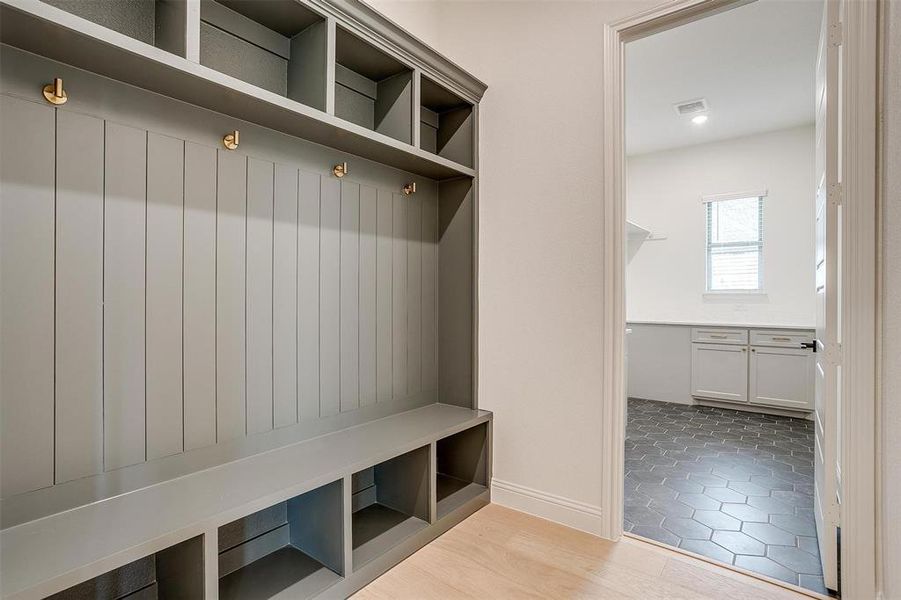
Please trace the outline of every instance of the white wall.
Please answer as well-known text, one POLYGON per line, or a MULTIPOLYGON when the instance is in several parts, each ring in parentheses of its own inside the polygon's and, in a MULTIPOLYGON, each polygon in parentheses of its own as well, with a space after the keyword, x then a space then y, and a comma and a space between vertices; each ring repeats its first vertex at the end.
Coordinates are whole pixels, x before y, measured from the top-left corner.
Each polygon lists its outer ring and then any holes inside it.
POLYGON ((901 113, 901 6, 896 2, 886 2, 885 6, 888 17, 888 27, 886 39, 886 76, 883 81, 885 114, 883 120, 884 129, 882 223, 882 270, 883 276, 882 299, 882 336, 881 414, 878 422, 881 427, 881 479, 881 520, 883 580, 883 597, 887 600, 901 599, 901 521, 901 438, 898 434, 901 429, 901 300, 901 190, 901 113))
POLYGON ((485 81, 490 86, 481 105, 480 156, 480 285, 479 390, 481 407, 495 412, 494 463, 494 500, 595 532, 600 523, 602 440, 601 374, 602 244, 601 176, 603 23, 649 8, 658 0, 617 2, 372 2, 400 25, 431 20, 423 15, 431 11, 441 19, 436 38, 413 28, 413 32, 485 81))
POLYGON ((814 130, 812 125, 728 140, 627 157, 627 217, 667 239, 643 243, 628 264, 626 302, 629 321, 662 321, 765 325, 812 326, 815 318, 814 267, 814 130), (764 295, 705 295, 705 210, 701 196, 766 189, 769 193, 764 202, 764 295))

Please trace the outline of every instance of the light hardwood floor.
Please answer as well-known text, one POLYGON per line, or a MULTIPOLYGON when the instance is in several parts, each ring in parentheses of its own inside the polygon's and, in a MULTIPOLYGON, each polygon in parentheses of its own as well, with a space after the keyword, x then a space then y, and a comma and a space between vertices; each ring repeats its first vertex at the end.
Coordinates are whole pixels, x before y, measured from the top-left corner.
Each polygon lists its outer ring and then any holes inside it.
POLYGON ((489 505, 404 561, 355 595, 354 600, 411 600, 564 598, 758 600, 803 600, 809 596, 629 537, 614 543, 532 516, 496 505, 489 505))

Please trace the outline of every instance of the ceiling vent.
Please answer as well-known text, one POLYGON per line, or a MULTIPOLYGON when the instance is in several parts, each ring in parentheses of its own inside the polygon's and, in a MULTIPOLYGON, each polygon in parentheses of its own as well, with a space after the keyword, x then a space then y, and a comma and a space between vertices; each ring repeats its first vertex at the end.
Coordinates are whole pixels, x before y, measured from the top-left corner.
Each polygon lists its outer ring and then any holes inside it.
POLYGON ((697 99, 680 102, 673 105, 677 114, 681 116, 690 116, 709 111, 706 99, 702 98, 697 99))

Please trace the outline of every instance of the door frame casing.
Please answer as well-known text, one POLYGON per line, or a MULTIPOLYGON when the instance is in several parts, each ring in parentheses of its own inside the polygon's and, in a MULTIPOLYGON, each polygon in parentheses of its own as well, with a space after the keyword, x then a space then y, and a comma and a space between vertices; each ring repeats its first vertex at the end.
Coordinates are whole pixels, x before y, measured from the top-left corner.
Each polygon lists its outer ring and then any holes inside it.
MULTIPOLYGON (((877 174, 876 170, 877 124, 878 7, 876 0, 828 0, 839 2, 842 27, 835 42, 842 44, 841 117, 842 244, 841 327, 842 398, 855 400, 841 403, 842 535, 841 543, 842 593, 854 598, 876 598, 876 505, 876 431, 877 263, 877 174)), ((626 397, 625 378, 625 165, 624 46, 628 42, 745 4, 750 0, 676 0, 607 24, 604 29, 603 97, 603 258, 604 298, 602 324, 603 372, 602 403, 603 427, 602 494, 602 536, 617 541, 622 535, 626 397)))

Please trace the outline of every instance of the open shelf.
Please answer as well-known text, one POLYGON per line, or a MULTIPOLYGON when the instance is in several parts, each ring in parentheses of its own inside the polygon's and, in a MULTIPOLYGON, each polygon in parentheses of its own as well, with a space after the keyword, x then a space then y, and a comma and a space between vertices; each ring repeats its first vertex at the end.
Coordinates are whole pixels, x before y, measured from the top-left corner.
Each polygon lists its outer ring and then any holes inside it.
POLYGON ((200 45, 200 60, 201 64, 246 82, 321 110, 326 109, 327 48, 327 24, 324 17, 293 0, 203 0, 201 4, 200 45))
POLYGON ((50 596, 47 600, 116 600, 120 599, 139 600, 178 598, 203 598, 204 591, 203 536, 198 536, 185 541, 105 573, 50 596))
POLYGON ((292 598, 310 598, 340 581, 344 572, 343 543, 343 482, 338 480, 219 527, 218 545, 219 555, 219 596, 222 600, 233 599, 262 599, 284 594, 292 598))
POLYGON ((412 143, 412 124, 413 72, 411 68, 338 26, 336 34, 335 95, 335 116, 408 144, 412 143))
POLYGON ((169 0, 41 0, 45 3, 137 40, 183 57, 186 51, 186 3, 169 0))
POLYGON ((439 520, 487 491, 488 480, 488 423, 483 423, 437 441, 437 479, 436 484, 437 516, 439 520))
POLYGON ((352 525, 353 565, 356 570, 386 552, 429 524, 429 446, 424 446, 360 472, 354 474, 352 502, 353 506, 352 525))
POLYGON ((420 148, 460 164, 473 167, 473 105, 436 83, 427 77, 423 76, 420 83, 420 148))

